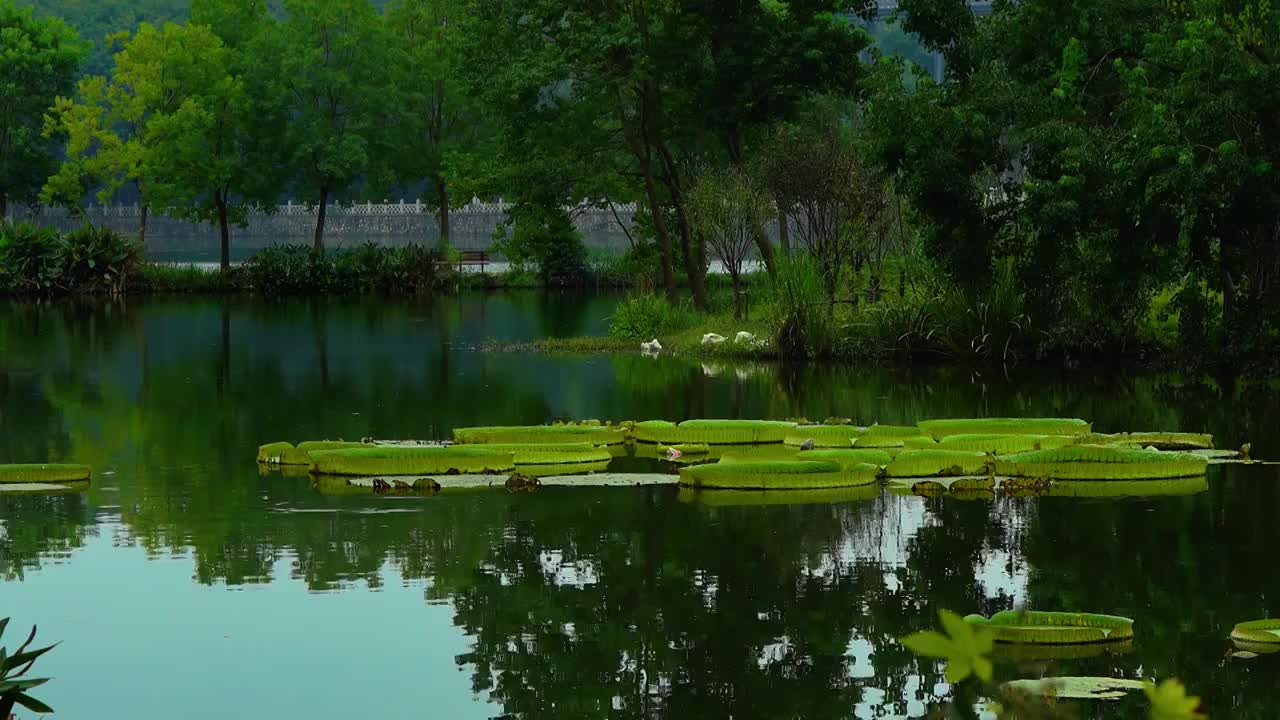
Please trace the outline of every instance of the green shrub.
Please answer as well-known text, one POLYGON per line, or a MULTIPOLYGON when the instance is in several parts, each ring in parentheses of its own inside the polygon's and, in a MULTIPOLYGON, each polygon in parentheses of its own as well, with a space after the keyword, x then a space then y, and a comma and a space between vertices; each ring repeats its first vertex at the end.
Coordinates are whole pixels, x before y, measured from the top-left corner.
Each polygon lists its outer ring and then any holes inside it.
POLYGON ((0 225, 0 289, 11 292, 24 293, 51 293, 62 287, 64 241, 55 230, 25 222, 0 225))
POLYGON ((297 294, 328 291, 331 287, 335 272, 333 259, 323 251, 317 252, 305 245, 275 245, 259 251, 244 264, 247 281, 254 290, 272 294, 297 294))
POLYGON ((579 232, 566 212, 561 207, 546 207, 534 204, 519 204, 511 210, 509 223, 496 229, 493 250, 516 266, 535 265, 544 285, 583 285, 587 278, 586 251, 579 232))
POLYGON ((87 224, 66 234, 63 246, 63 266, 62 281, 65 287, 74 292, 108 292, 115 294, 123 292, 126 284, 137 273, 143 262, 143 248, 137 241, 123 238, 116 232, 106 227, 97 227, 87 224))
POLYGON ((645 341, 685 329, 691 322, 691 312, 674 304, 665 296, 646 292, 630 295, 620 302, 616 308, 610 322, 609 333, 612 337, 645 341))

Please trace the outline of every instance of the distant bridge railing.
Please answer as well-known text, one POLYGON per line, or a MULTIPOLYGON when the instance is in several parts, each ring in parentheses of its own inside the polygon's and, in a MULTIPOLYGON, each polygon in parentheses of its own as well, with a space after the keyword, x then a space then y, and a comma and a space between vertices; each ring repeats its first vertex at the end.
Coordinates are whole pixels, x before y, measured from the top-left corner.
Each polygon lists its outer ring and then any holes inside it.
MULTIPOLYGON (((326 208, 326 243, 333 247, 373 241, 382 244, 437 243, 440 233, 436 209, 421 201, 401 201, 396 202, 332 204, 326 208)), ((233 225, 231 231, 233 248, 257 249, 274 243, 310 241, 318 214, 317 205, 290 202, 267 211, 250 211, 244 225, 233 225)), ((588 247, 621 251, 631 246, 629 233, 637 210, 636 204, 586 200, 566 209, 588 247)), ((64 208, 46 206, 15 209, 12 215, 68 231, 85 220, 127 234, 137 234, 143 210, 137 203, 85 207, 81 217, 64 208)), ((463 250, 486 250, 491 247, 497 227, 506 221, 512 205, 500 199, 490 202, 477 199, 450 211, 450 244, 463 250)), ((182 219, 152 208, 148 213, 147 244, 151 251, 195 251, 217 246, 218 230, 214 225, 182 219)))

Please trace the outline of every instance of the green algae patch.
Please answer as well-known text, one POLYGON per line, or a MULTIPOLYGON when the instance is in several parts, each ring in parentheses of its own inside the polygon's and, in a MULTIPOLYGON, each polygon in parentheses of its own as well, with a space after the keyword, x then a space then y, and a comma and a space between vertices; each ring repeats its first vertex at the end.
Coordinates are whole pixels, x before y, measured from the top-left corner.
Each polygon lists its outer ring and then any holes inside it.
POLYGON ((1117 642, 1133 640, 1133 620, 1125 617, 1101 614, 1011 610, 997 613, 989 619, 978 615, 966 616, 965 621, 989 628, 997 642, 1042 644, 1047 645, 1117 642))
POLYGON ((28 484, 32 483, 49 484, 83 481, 90 481, 91 471, 90 466, 75 464, 12 464, 10 465, 0 465, 0 484, 28 484))
POLYGON ((983 434, 959 434, 945 437, 936 445, 937 449, 981 452, 996 455, 1004 455, 1046 449, 1054 449, 1078 443, 1078 437, 1062 435, 983 434))
POLYGON ((856 465, 845 469, 834 462, 801 461, 776 461, 772 462, 721 463, 681 468, 680 481, 684 486, 707 488, 765 490, 852 487, 878 483, 879 467, 874 465, 856 465))
POLYGON ((560 465, 579 463, 608 463, 613 457, 607 447, 594 445, 585 442, 573 443, 485 444, 482 449, 503 453, 508 452, 514 453, 515 466, 560 465))
POLYGON ((1134 481, 1114 480, 1080 481, 1071 480, 1057 481, 1049 484, 1044 494, 1049 497, 1147 497, 1193 495, 1208 491, 1209 485, 1206 476, 1160 480, 1138 480, 1134 481))
POLYGON ((825 461, 838 463, 843 467, 865 464, 869 464, 883 467, 888 465, 893 459, 891 455, 883 449, 875 448, 848 448, 846 449, 818 449, 801 452, 795 455, 795 459, 800 460, 825 461))
POLYGON ((1236 625, 1231 634, 1231 638, 1235 641, 1253 643, 1272 646, 1276 649, 1280 649, 1280 619, 1268 619, 1243 622, 1236 625))
POLYGON ((1091 424, 1083 420, 1077 419, 1043 418, 974 418, 970 419, 946 419, 922 421, 917 425, 922 431, 938 441, 952 435, 993 434, 1045 435, 1083 436, 1091 432, 1091 424))
POLYGON ((901 478, 944 477, 969 476, 976 475, 987 471, 990 460, 986 453, 944 450, 903 450, 886 467, 885 473, 888 477, 901 478))
POLYGON ((863 433, 865 429, 850 425, 827 425, 805 425, 796 427, 784 437, 784 444, 791 446, 801 446, 811 440, 814 447, 833 448, 847 448, 851 446, 854 440, 863 433))
POLYGON ((707 489, 684 487, 680 488, 678 498, 681 502, 694 503, 710 507, 738 507, 796 505, 827 505, 870 501, 880 497, 881 491, 877 485, 870 484, 851 487, 788 490, 753 490, 707 489))
POLYGON ((758 420, 689 420, 678 424, 664 421, 648 421, 636 423, 633 432, 634 439, 640 442, 670 445, 677 444, 696 444, 721 445, 782 443, 789 432, 798 426, 794 422, 758 420))
POLYGON ((402 476, 507 472, 515 469, 514 452, 492 450, 477 446, 430 447, 379 447, 311 452, 313 474, 325 475, 366 476, 402 476))
POLYGON ((1208 463, 1206 458, 1193 454, 1085 445, 1079 445, 996 457, 994 465, 996 474, 1004 476, 1047 478, 1067 480, 1129 480, 1205 476, 1208 463))
POLYGON ((547 425, 543 426, 506 426, 458 428, 453 431, 454 440, 460 444, 476 445, 499 444, 543 444, 588 443, 594 445, 619 445, 627 440, 627 430, 620 426, 578 425, 547 425))

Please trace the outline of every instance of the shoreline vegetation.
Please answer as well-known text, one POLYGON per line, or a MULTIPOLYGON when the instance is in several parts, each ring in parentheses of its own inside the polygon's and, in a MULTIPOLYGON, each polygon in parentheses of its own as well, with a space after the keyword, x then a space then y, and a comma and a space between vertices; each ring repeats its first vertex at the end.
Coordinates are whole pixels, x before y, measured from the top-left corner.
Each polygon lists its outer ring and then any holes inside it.
POLYGON ((138 204, 137 243, 92 225, 64 234, 23 223, 0 224, 0 296, 250 292, 270 296, 445 293, 506 287, 608 287, 628 290, 607 336, 489 348, 561 352, 632 352, 657 339, 667 353, 885 363, 948 362, 982 365, 1167 365, 1276 373, 1280 349, 1280 10, 1267 0, 996 3, 982 16, 960 0, 907 3, 887 22, 837 1, 748 3, 728 16, 716 5, 589 5, 567 13, 559 0, 472 2, 460 0, 284 0, 283 11, 273 3, 201 0, 181 22, 138 22, 95 48, 65 20, 0 0, 0 29, 22 41, 0 59, 1 134, 15 144, 0 157, 0 218, 12 207, 61 206, 75 213, 89 201, 138 204), (327 248, 325 211, 336 203, 423 197, 444 242, 438 246, 327 248), (512 200, 490 250, 518 269, 500 276, 455 273, 448 267, 451 212, 465 197, 512 200), (149 265, 141 261, 151 211, 217 227, 220 273, 149 265), (313 241, 263 250, 240 266, 230 265, 230 227, 285 200, 316 208, 313 241), (625 257, 592 258, 574 221, 575 207, 615 208, 619 202, 636 207, 625 257))

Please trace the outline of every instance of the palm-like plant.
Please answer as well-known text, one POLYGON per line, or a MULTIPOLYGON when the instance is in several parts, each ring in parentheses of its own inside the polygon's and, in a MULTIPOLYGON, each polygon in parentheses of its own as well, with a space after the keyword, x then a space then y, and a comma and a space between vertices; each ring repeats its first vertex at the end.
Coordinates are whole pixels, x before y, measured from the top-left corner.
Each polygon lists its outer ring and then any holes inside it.
MULTIPOLYGON (((28 691, 47 682, 48 678, 30 678, 26 677, 37 659, 55 647, 55 645, 33 650, 29 649, 36 637, 37 629, 34 625, 26 640, 13 655, 9 655, 6 647, 0 645, 0 718, 9 718, 15 706, 20 706, 36 713, 53 713, 52 709, 42 702, 29 695, 28 691)), ((0 619, 0 637, 7 626, 9 618, 0 619)))

